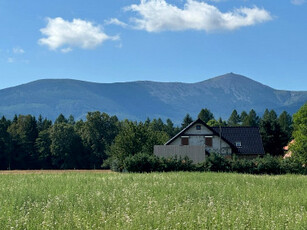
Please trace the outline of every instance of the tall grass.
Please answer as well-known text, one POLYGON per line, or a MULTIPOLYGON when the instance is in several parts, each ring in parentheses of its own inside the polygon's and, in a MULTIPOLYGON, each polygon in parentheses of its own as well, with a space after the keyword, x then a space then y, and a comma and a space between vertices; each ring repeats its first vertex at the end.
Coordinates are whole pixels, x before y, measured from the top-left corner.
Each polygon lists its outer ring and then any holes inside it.
POLYGON ((43 174, 11 175, 0 175, 0 229, 307 229, 307 177, 295 175, 275 176, 261 176, 215 173, 181 173, 121 174, 82 173, 43 174))

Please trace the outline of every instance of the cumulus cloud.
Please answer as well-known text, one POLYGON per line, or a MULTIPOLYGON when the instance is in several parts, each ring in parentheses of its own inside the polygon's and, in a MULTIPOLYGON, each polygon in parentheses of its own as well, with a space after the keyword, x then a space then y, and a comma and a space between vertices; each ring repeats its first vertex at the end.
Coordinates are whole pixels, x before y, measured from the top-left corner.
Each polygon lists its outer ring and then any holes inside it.
POLYGON ((301 5, 305 3, 305 0, 291 0, 291 3, 295 5, 301 5))
POLYGON ((168 3, 164 0, 141 0, 140 4, 133 4, 125 8, 125 11, 129 11, 137 13, 139 17, 129 18, 133 25, 134 29, 145 30, 149 32, 172 31, 195 30, 203 30, 207 32, 225 30, 234 30, 246 26, 250 26, 268 21, 272 19, 270 12, 255 6, 251 8, 244 7, 223 13, 216 7, 207 3, 194 0, 187 0, 183 8, 182 9, 168 3))
POLYGON ((101 27, 95 25, 91 22, 79 19, 73 19, 71 22, 67 21, 60 17, 55 18, 47 18, 48 23, 45 28, 40 29, 41 33, 46 37, 39 39, 39 44, 48 46, 52 50, 56 50, 60 47, 62 52, 66 53, 72 51, 73 47, 76 47, 84 49, 92 49, 98 46, 107 40, 118 40, 120 36, 110 36, 104 33, 101 27))

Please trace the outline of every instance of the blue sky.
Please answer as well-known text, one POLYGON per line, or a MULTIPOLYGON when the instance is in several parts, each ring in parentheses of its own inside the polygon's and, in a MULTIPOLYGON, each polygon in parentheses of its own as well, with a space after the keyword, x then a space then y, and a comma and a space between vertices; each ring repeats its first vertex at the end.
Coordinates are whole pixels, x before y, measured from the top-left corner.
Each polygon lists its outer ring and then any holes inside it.
POLYGON ((241 74, 277 89, 307 90, 307 0, 256 0, 117 0, 72 0, 34 1, 0 0, 0 26, 1 30, 0 41, 0 89, 44 78, 69 78, 97 82, 116 82, 142 80, 163 81, 197 82, 230 72, 241 74))

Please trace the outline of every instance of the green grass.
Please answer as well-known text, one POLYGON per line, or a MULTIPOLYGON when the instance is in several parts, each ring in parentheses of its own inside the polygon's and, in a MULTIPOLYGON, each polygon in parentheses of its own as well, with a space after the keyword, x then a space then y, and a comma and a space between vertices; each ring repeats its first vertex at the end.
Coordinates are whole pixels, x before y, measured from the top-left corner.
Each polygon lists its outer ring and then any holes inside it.
POLYGON ((307 177, 295 175, 275 176, 260 176, 216 173, 167 173, 137 174, 121 174, 81 173, 7 175, 0 175, 0 229, 307 229, 307 177))

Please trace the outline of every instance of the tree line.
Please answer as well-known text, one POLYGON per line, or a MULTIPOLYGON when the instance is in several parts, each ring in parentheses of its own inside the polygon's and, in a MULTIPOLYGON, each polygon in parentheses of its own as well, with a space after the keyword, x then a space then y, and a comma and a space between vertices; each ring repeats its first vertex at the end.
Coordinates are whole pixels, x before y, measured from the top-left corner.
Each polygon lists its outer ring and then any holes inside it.
MULTIPOLYGON (((81 120, 75 121, 74 116, 65 117, 62 113, 54 122, 41 116, 37 117, 30 115, 15 115, 12 120, 8 119, 3 116, 0 120, 0 169, 84 169, 111 168, 118 170, 124 170, 124 162, 127 157, 142 153, 152 155, 154 145, 164 144, 164 143, 194 120, 188 113, 183 120, 181 126, 175 126, 173 122, 168 118, 165 122, 161 119, 146 120, 141 122, 126 120, 120 121, 117 117, 96 111, 87 113, 86 120, 81 120)), ((216 119, 209 109, 202 109, 197 116, 210 126, 252 126, 259 127, 263 140, 265 151, 273 155, 284 155, 283 148, 292 138, 293 125, 292 118, 288 113, 284 111, 278 116, 274 110, 265 110, 263 116, 259 117, 254 110, 249 111, 248 113, 244 111, 239 114, 235 109, 227 121, 220 118, 216 119)))

